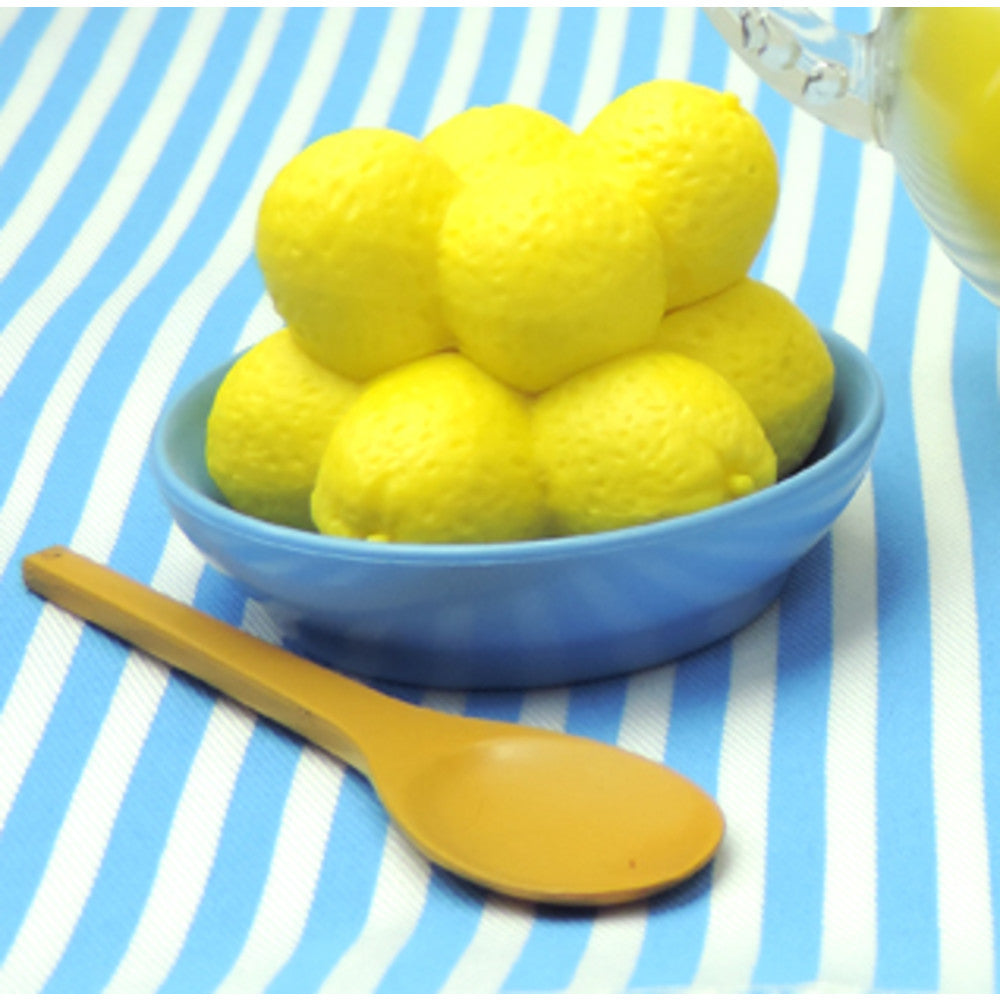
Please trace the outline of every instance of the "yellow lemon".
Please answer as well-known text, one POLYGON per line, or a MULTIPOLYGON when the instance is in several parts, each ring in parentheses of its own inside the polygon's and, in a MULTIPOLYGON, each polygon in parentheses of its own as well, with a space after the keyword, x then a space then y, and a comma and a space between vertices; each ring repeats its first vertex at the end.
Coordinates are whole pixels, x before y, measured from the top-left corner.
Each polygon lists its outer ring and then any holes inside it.
POLYGON ((447 162, 460 179, 467 183, 499 168, 534 165, 554 158, 566 143, 575 139, 575 133, 567 125, 548 113, 521 105, 503 103, 495 105, 471 107, 451 117, 432 130, 424 139, 424 143, 447 162))
POLYGON ((657 80, 638 85, 606 105, 589 123, 569 150, 570 157, 579 157, 634 195, 650 212, 661 236, 665 251, 668 295, 672 306, 679 306, 718 292, 747 273, 766 236, 774 217, 779 187, 778 163, 767 135, 757 118, 742 107, 737 96, 685 81, 657 80))
POLYGON ((448 342, 440 311, 435 274, 435 248, 441 219, 458 181, 448 166, 416 139, 388 129, 355 128, 324 137, 298 154, 279 172, 262 199, 257 223, 256 252, 265 282, 276 309, 304 347, 315 358, 346 377, 362 380, 395 366, 441 349, 448 342))
MULTIPOLYGON (((926 7, 910 9, 902 18, 903 30, 900 59, 900 78, 897 116, 915 115, 913 126, 917 130, 911 140, 921 153, 925 149, 951 167, 958 194, 993 253, 1000 238, 1000 172, 997 165, 1000 154, 1000 79, 997 69, 1000 46, 1000 11, 993 7, 926 7)), ((947 184, 945 177, 937 183, 947 184)))
POLYGON ((461 351, 492 375, 520 390, 535 393, 592 364, 651 343, 666 301, 662 248, 650 216, 640 205, 599 176, 566 164, 547 164, 493 173, 462 188, 454 197, 442 225, 438 262, 445 315, 461 351))
POLYGON ((311 530, 310 497, 321 456, 334 424, 359 393, 358 386, 318 364, 300 350, 286 328, 262 340, 235 361, 217 391, 207 423, 206 460, 208 471, 224 497, 235 509, 266 520, 311 530))
POLYGON ((456 353, 445 352, 390 371, 371 382, 334 429, 320 466, 312 501, 313 518, 321 532, 350 537, 398 542, 490 542, 535 537, 542 533, 544 520, 541 492, 532 460, 530 420, 526 400, 456 353))
POLYGON ((758 490, 774 482, 776 460, 762 428, 741 396, 721 375, 699 362, 670 352, 648 349, 595 366, 550 389, 539 397, 533 411, 536 457, 545 482, 547 504, 558 531, 568 534, 611 530, 697 511, 758 490))
POLYGON ((763 427, 778 457, 778 476, 788 475, 806 459, 822 430, 832 396, 834 372, 832 360, 821 335, 805 314, 780 291, 747 277, 714 297, 665 315, 656 340, 657 346, 697 359, 723 375, 744 397, 763 427))

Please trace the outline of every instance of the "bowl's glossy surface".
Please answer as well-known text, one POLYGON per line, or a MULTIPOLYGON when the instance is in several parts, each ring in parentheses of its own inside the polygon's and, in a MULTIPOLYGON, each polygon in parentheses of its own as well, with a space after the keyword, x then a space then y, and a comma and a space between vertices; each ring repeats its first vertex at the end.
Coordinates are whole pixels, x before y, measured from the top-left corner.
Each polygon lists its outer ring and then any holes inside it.
POLYGON ((726 636, 755 618, 776 598, 792 565, 825 534, 858 486, 870 463, 884 412, 880 381, 865 355, 839 335, 825 335, 837 369, 834 397, 825 430, 808 464, 794 475, 759 493, 697 514, 614 532, 530 542, 480 545, 383 544, 333 538, 273 525, 237 513, 226 506, 207 474, 204 459, 205 419, 227 365, 207 375, 176 401, 160 419, 153 445, 153 464, 166 500, 179 526, 215 567, 234 578, 273 615, 291 649, 350 673, 425 686, 485 688, 553 685, 598 678, 663 663, 726 636))

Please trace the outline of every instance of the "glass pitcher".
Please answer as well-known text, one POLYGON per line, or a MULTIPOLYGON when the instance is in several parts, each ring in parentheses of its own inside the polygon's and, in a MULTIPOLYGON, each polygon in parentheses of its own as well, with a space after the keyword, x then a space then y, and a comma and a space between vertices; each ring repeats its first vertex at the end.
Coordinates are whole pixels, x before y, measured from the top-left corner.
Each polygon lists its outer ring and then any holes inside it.
POLYGON ((843 32, 808 8, 705 8, 705 14, 727 42, 761 78, 788 99, 827 124, 858 139, 877 142, 891 154, 907 192, 944 249, 972 283, 996 304, 1000 304, 1000 8, 886 8, 876 28, 865 35, 843 32))

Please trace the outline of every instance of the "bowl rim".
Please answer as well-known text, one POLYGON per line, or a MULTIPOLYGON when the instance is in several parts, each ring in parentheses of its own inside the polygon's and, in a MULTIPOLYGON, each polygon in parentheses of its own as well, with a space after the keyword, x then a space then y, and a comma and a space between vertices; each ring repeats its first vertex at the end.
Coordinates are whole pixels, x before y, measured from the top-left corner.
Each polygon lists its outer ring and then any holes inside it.
POLYGON ((850 364, 866 387, 864 411, 845 437, 833 450, 765 489, 701 511, 639 525, 592 533, 507 542, 477 543, 432 543, 378 542, 325 535, 264 521, 241 513, 193 488, 174 468, 169 458, 168 440, 178 413, 194 394, 220 379, 239 355, 212 369, 179 393, 162 411, 154 429, 151 451, 152 467, 170 506, 183 506, 200 519, 233 536, 251 537, 256 545, 271 545, 299 555, 313 555, 321 559, 462 565, 537 561, 590 554, 627 545, 641 544, 710 527, 713 522, 756 510, 760 506, 810 488, 833 465, 850 462, 879 432, 884 414, 885 400, 881 379, 866 353, 846 338, 829 330, 819 331, 835 359, 836 379, 841 378, 841 364, 850 364))

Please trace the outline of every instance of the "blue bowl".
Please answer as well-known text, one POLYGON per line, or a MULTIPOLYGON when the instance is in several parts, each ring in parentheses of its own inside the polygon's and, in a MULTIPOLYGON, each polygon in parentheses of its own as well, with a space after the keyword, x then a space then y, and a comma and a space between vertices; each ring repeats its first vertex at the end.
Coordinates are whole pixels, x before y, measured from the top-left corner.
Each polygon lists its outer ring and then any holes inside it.
POLYGON ((825 334, 836 368, 834 396, 824 433, 808 463, 794 475, 759 493, 698 513, 638 527, 589 535, 503 544, 387 544, 334 538, 269 524, 229 509, 206 472, 204 453, 206 418, 227 365, 207 374, 161 416, 153 443, 153 467, 176 523, 213 565, 236 580, 269 611, 289 647, 317 661, 356 675, 417 685, 479 689, 557 685, 620 674, 670 661, 731 634, 759 615, 778 595, 792 566, 823 536, 854 493, 869 466, 883 418, 884 401, 880 380, 865 355, 842 337, 825 334))

